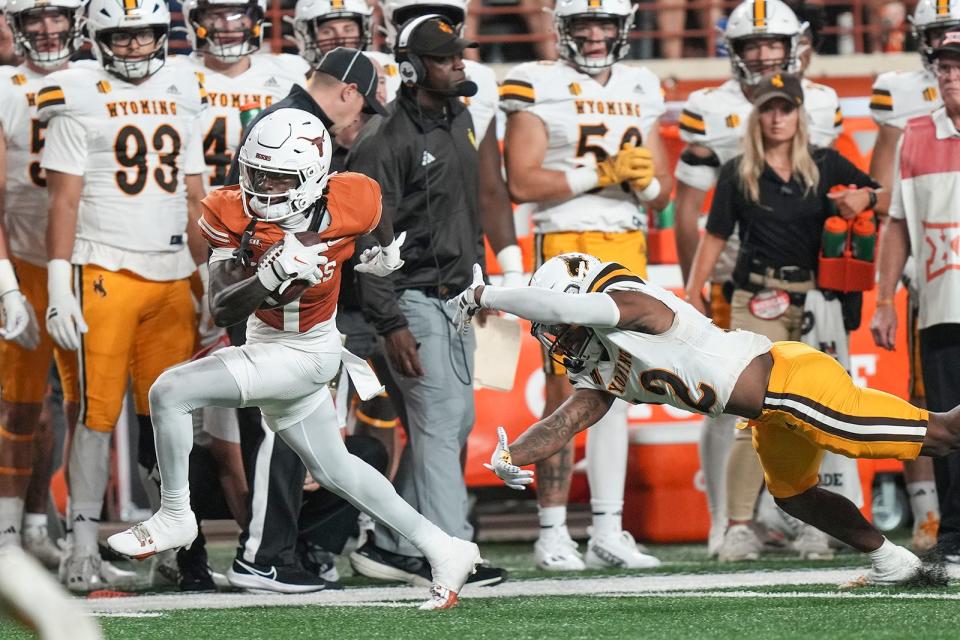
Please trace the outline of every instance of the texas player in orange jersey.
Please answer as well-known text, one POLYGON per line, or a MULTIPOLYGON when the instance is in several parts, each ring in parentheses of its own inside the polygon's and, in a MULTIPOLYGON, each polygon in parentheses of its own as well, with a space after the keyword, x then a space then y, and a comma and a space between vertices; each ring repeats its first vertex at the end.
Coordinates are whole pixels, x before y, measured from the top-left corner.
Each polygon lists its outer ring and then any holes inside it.
MULTIPOLYGON (((246 345, 230 347, 164 372, 149 391, 161 484, 161 508, 151 518, 109 538, 110 547, 127 556, 141 558, 191 543, 197 535, 196 519, 189 505, 188 460, 193 441, 191 412, 202 407, 260 407, 265 423, 299 455, 314 479, 415 544, 431 564, 433 575, 432 595, 421 608, 436 609, 454 607, 460 589, 481 559, 476 544, 449 536, 403 501, 386 478, 355 456, 349 454, 341 438, 328 384, 343 361, 362 395, 380 392, 379 382, 363 361, 343 350, 335 322, 341 264, 353 254, 356 237, 373 231, 380 221, 380 186, 373 180, 357 173, 328 174, 332 151, 329 134, 317 117, 297 109, 280 109, 258 121, 239 152, 240 186, 219 189, 206 196, 199 227, 211 246, 210 271, 211 315, 222 327, 249 318, 246 345)), ((373 262, 371 253, 362 260, 373 262)))

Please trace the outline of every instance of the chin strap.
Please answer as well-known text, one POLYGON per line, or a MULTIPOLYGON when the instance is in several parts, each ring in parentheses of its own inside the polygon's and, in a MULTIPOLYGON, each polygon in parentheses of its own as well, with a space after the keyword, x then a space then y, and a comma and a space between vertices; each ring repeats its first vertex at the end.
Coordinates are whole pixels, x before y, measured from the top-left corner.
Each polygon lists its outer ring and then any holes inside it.
POLYGON ((328 211, 328 191, 329 187, 325 186, 322 194, 315 204, 310 214, 311 218, 308 230, 312 232, 319 232, 325 215, 328 211))
POLYGON ((251 217, 250 221, 242 234, 239 246, 233 253, 233 259, 238 266, 245 268, 252 266, 253 262, 253 252, 249 248, 250 241, 255 232, 256 225, 258 221, 255 217, 251 217))

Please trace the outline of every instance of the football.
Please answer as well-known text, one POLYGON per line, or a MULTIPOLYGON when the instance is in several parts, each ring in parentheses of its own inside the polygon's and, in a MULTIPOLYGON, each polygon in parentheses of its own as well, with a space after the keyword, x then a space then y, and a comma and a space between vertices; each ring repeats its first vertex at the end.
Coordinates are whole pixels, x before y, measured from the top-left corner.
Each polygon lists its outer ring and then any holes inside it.
MULTIPOLYGON (((261 304, 259 308, 265 310, 274 309, 290 304, 300 298, 311 286, 309 281, 298 279, 286 284, 268 295, 261 304)), ((320 234, 312 231, 301 231, 294 235, 304 246, 312 246, 321 243, 320 234)), ((260 261, 269 260, 271 256, 282 249, 283 239, 267 249, 260 261)))

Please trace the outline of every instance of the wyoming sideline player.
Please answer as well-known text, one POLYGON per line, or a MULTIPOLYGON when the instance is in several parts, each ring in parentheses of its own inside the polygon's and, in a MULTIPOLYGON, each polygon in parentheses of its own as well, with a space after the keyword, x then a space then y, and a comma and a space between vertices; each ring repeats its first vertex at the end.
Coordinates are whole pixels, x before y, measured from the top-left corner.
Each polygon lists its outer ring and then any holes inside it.
POLYGON ((194 345, 195 321, 188 279, 207 254, 200 234, 186 234, 199 217, 204 165, 198 121, 207 99, 195 76, 165 66, 170 16, 164 0, 91 0, 86 24, 99 66, 79 66, 52 74, 37 95, 38 113, 48 127, 42 165, 47 172, 50 200, 47 328, 57 347, 74 353, 75 378, 81 411, 69 454, 70 512, 67 519, 71 545, 61 569, 61 577, 71 590, 86 591, 102 586, 101 562, 97 547, 98 523, 108 476, 110 435, 119 415, 128 379, 131 375, 140 428, 150 430, 147 390, 162 371, 190 357, 194 345))
MULTIPOLYGON (((634 8, 628 0, 560 0, 555 8, 560 61, 524 63, 510 70, 500 89, 501 108, 508 114, 505 145, 507 184, 515 201, 533 203, 538 266, 564 252, 581 251, 623 264, 644 278, 646 274, 645 218, 649 209, 665 207, 672 187, 666 157, 659 133, 659 119, 665 109, 659 79, 646 69, 617 63, 629 52, 628 34, 634 19, 634 8)), ((627 446, 626 403, 618 402, 591 433, 586 446, 594 519, 585 563, 566 529, 566 504, 572 469, 572 444, 538 467, 541 535, 534 548, 537 566, 550 570, 582 570, 586 566, 643 568, 657 566, 660 561, 639 551, 629 533, 621 529, 627 446)), ((546 357, 546 416, 573 393, 561 367, 546 357)))

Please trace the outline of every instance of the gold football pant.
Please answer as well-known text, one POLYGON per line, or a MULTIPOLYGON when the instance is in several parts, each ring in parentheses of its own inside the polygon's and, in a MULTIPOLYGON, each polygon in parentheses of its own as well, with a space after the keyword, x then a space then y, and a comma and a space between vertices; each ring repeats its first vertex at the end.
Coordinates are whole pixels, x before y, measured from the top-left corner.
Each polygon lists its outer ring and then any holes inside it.
POLYGON ((111 431, 117 422, 129 379, 132 377, 136 414, 149 415, 148 391, 163 370, 190 359, 195 341, 196 322, 188 279, 169 281, 151 281, 127 271, 113 272, 94 265, 74 267, 74 286, 88 330, 82 337, 80 350, 72 352, 68 368, 74 372, 72 376, 64 376, 65 392, 68 378, 80 400, 80 422, 95 431, 111 431))
POLYGON ((48 301, 46 268, 37 266, 17 258, 11 258, 18 277, 21 291, 33 309, 39 329, 39 343, 35 349, 27 349, 12 341, 0 341, 0 385, 3 401, 13 403, 41 404, 46 394, 51 361, 55 356, 62 380, 65 399, 70 403, 78 400, 68 373, 65 377, 63 362, 72 360, 71 354, 56 349, 46 330, 45 317, 48 301))
MULTIPOLYGON (((647 265, 646 242, 644 233, 640 230, 624 232, 570 232, 539 234, 535 235, 535 269, 547 261, 563 253, 578 252, 592 255, 604 262, 615 262, 622 265, 641 278, 647 278, 647 265)), ((547 374, 565 375, 565 367, 551 360, 544 351, 544 369, 547 374)))
POLYGON ((773 365, 761 416, 749 423, 753 428, 753 443, 762 464, 768 489, 774 497, 785 498, 797 495, 816 485, 821 458, 826 450, 853 458, 892 458, 907 460, 916 458, 920 451, 926 431, 928 412, 885 392, 857 387, 842 366, 830 356, 801 343, 777 341, 772 348, 773 365))

